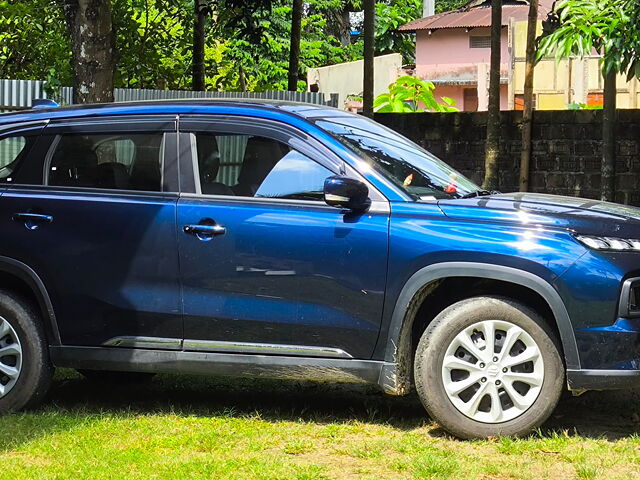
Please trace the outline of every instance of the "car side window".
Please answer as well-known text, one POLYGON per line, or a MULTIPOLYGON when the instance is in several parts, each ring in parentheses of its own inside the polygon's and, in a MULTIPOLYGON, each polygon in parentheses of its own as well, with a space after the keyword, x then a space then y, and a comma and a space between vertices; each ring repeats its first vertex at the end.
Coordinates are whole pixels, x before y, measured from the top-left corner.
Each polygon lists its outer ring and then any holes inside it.
POLYGON ((199 133, 194 135, 197 154, 197 177, 200 181, 200 193, 207 194, 267 198, 297 199, 306 200, 322 200, 324 180, 334 173, 310 158, 279 141, 266 137, 246 135, 216 135, 208 133, 199 133))
POLYGON ((7 137, 0 139, 0 183, 8 183, 12 181, 13 177, 26 153, 28 149, 29 144, 34 142, 36 137, 28 137, 18 135, 7 137))
POLYGON ((51 157, 48 173, 48 185, 59 186, 158 192, 162 190, 162 181, 163 133, 135 134, 69 134, 61 136, 51 157))

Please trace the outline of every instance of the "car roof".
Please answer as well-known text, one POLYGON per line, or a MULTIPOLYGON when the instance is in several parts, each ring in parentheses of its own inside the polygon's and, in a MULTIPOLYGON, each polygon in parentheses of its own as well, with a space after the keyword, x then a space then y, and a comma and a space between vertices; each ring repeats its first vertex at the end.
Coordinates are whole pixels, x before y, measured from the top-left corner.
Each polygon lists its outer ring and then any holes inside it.
POLYGON ((0 114, 0 125, 25 122, 68 119, 72 118, 121 115, 170 114, 250 114, 262 117, 269 117, 276 113, 292 115, 304 119, 323 117, 350 116, 350 113, 331 107, 306 103, 275 100, 236 98, 225 98, 223 99, 176 99, 75 105, 59 107, 40 108, 0 114))

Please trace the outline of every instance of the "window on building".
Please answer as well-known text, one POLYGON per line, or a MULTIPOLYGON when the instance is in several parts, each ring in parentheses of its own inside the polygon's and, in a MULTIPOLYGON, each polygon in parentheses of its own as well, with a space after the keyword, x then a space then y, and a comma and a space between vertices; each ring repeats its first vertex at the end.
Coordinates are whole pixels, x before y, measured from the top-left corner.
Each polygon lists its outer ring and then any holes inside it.
POLYGON ((604 94, 602 93, 589 93, 587 97, 587 105, 591 107, 603 107, 604 103, 604 94))
POLYGON ((464 91, 464 98, 463 96, 464 105, 463 107, 465 112, 478 112, 478 92, 477 88, 465 88, 464 91))
MULTIPOLYGON (((515 97, 514 105, 514 109, 518 111, 523 111, 524 109, 524 95, 520 94, 516 94, 515 97)), ((537 109, 537 96, 535 93, 533 96, 533 109, 537 109)))
POLYGON ((476 49, 483 48, 491 48, 491 36, 474 36, 469 36, 469 44, 470 48, 476 49))

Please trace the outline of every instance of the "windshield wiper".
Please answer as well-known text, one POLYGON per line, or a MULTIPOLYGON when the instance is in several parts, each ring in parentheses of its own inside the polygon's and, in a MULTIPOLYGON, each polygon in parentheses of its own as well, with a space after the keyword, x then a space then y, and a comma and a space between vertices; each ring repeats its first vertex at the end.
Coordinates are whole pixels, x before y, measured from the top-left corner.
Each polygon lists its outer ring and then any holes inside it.
POLYGON ((477 197, 486 196, 497 194, 501 193, 497 191, 490 191, 481 189, 469 193, 464 195, 460 198, 464 199, 477 197))

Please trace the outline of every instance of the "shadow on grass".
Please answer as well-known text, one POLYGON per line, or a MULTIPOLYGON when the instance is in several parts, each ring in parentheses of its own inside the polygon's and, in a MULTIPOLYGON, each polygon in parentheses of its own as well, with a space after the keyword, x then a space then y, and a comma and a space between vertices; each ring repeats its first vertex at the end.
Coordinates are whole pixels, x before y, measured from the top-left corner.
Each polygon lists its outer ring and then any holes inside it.
MULTIPOLYGON (((297 382, 159 375, 149 382, 139 383, 102 383, 89 381, 72 371, 62 371, 57 376, 49 397, 40 408, 26 414, 11 415, 0 420, 0 450, 6 450, 51 432, 67 430, 89 423, 104 414, 123 416, 158 414, 192 415, 211 417, 223 416, 232 417, 255 416, 267 421, 299 421, 325 424, 355 421, 387 425, 407 432, 428 425, 428 435, 435 437, 447 436, 445 432, 431 423, 415 394, 404 397, 389 397, 370 386, 332 385, 297 382), (9 436, 2 433, 2 422, 19 425, 9 436)), ((563 430, 586 437, 615 440, 640 434, 640 391, 620 392, 590 392, 580 397, 564 396, 555 412, 541 430, 544 437, 563 430)))

